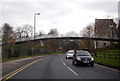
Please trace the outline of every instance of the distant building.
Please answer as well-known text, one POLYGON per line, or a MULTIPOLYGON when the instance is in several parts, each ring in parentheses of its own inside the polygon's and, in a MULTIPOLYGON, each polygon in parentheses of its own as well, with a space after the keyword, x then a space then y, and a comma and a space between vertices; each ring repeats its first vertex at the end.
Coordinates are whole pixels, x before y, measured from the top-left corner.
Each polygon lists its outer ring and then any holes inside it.
MULTIPOLYGON (((114 23, 113 19, 95 19, 95 33, 94 31, 95 35, 95 38, 104 38, 113 39, 117 39, 117 30, 115 22, 114 23)), ((96 41, 95 46, 95 48, 102 48, 110 45, 110 42, 106 41, 96 41)))
POLYGON ((117 38, 116 27, 116 25, 114 21, 112 20, 114 19, 95 19, 95 37, 98 38, 111 38, 111 31, 112 33, 112 38, 117 38), (111 29, 110 26, 113 26, 111 29))
POLYGON ((118 28, 118 39, 120 39, 120 21, 119 19, 118 28))

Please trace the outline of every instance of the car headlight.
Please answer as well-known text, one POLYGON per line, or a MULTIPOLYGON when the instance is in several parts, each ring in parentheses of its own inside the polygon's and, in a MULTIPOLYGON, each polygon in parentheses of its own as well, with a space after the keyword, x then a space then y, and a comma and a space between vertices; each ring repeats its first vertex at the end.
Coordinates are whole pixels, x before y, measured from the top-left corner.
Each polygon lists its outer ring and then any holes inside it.
POLYGON ((81 58, 79 57, 77 57, 77 60, 81 60, 81 58))
POLYGON ((94 60, 93 56, 91 59, 92 60, 94 60))

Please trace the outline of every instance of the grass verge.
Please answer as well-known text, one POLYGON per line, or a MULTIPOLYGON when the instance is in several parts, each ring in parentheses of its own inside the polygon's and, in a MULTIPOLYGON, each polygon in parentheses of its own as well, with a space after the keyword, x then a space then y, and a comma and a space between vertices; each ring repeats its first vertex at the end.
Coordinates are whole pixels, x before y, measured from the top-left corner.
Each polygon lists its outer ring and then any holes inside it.
POLYGON ((114 67, 119 67, 120 69, 120 60, 118 59, 110 59, 106 58, 94 57, 96 63, 100 63, 106 65, 114 67))

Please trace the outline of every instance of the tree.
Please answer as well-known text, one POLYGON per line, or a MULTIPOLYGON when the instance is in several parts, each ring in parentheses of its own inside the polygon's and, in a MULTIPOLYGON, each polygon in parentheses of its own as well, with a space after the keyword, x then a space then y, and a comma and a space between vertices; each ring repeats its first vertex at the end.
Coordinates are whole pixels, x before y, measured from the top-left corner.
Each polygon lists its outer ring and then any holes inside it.
POLYGON ((45 35, 46 34, 42 31, 39 31, 39 36, 45 35))
MULTIPOLYGON (((88 38, 94 37, 94 24, 91 24, 87 25, 87 27, 82 31, 81 35, 84 37, 90 37, 88 38)), ((82 40, 80 44, 82 44, 80 45, 84 47, 84 50, 86 48, 90 50, 90 49, 94 48, 94 41, 93 43, 92 39, 86 40, 88 39, 83 39, 85 40, 82 40)))
POLYGON ((23 38, 24 36, 24 38, 32 36, 32 31, 33 27, 31 25, 25 24, 27 25, 23 25, 23 27, 17 27, 16 30, 16 37, 19 38, 23 38))
POLYGON ((2 36, 2 43, 5 44, 14 44, 16 40, 16 35, 14 31, 13 30, 13 29, 9 24, 5 23, 2 28, 3 33, 2 36))
POLYGON ((79 36, 76 32, 72 31, 71 31, 67 33, 66 32, 65 36, 70 37, 78 37, 79 36))
POLYGON ((81 35, 84 37, 93 37, 94 35, 94 24, 91 24, 87 25, 87 27, 82 31, 81 35))
POLYGON ((21 27, 17 27, 16 30, 16 37, 18 38, 22 38, 22 35, 23 31, 21 27))
POLYGON ((22 29, 23 27, 23 37, 30 37, 32 35, 32 31, 33 27, 31 25, 28 24, 24 25, 23 25, 22 29))
POLYGON ((49 33, 47 34, 50 35, 58 35, 58 30, 56 29, 51 29, 49 33))

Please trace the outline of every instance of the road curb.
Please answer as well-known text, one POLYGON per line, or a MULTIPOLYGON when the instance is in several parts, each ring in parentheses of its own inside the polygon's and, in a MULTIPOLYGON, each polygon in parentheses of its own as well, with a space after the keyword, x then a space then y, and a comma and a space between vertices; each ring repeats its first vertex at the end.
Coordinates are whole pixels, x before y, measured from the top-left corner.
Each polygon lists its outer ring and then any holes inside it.
POLYGON ((97 64, 107 67, 115 69, 120 71, 120 67, 115 67, 107 65, 101 63, 95 62, 97 64))

